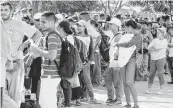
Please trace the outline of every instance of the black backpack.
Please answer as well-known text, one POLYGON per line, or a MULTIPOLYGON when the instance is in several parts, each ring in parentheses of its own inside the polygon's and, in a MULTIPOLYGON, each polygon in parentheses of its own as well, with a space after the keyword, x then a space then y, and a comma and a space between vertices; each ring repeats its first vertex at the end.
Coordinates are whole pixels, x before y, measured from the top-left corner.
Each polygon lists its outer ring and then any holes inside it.
MULTIPOLYGON (((60 37, 62 43, 61 48, 60 62, 58 66, 58 64, 55 59, 54 62, 58 68, 59 69, 58 73, 62 79, 72 78, 73 76, 76 72, 80 72, 82 69, 82 61, 81 61, 78 49, 67 40, 68 39, 63 40, 61 36, 56 32, 52 32, 54 33, 60 37)), ((74 40, 76 46, 76 44, 77 38, 74 37, 74 40)), ((47 37, 46 39, 46 43, 47 43, 48 37, 51 33, 52 34, 51 32, 47 37)))
MULTIPOLYGON (((109 56, 110 42, 109 44, 110 37, 106 35, 105 34, 103 31, 100 31, 101 37, 101 42, 99 48, 100 53, 104 61, 109 62, 110 59, 109 56)), ((120 33, 118 33, 115 35, 114 36, 111 41, 113 41, 113 40, 115 37, 116 36, 120 33)))
POLYGON ((41 107, 34 102, 36 101, 28 100, 24 103, 21 103, 21 104, 20 108, 39 108, 41 107))

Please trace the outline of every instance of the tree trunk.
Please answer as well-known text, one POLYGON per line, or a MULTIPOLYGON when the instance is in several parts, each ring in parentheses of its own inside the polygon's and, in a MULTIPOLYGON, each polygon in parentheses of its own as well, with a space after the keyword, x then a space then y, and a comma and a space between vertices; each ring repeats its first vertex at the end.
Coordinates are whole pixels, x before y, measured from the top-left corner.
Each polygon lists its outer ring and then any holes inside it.
POLYGON ((33 13, 34 14, 38 12, 38 1, 32 1, 32 5, 33 13))

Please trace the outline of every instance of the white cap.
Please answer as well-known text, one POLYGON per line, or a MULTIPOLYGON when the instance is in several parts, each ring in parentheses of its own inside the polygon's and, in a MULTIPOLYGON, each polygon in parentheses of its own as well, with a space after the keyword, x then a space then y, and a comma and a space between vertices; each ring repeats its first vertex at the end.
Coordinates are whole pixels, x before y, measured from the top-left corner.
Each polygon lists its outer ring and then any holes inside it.
POLYGON ((62 14, 57 14, 55 15, 58 20, 63 20, 64 18, 62 14))
POLYGON ((77 22, 77 24, 87 27, 87 22, 83 20, 81 20, 77 22))
POLYGON ((165 37, 167 33, 165 28, 159 28, 156 30, 160 30, 160 31, 163 35, 165 37))
POLYGON ((40 19, 40 18, 42 14, 43 13, 36 13, 33 18, 34 19, 40 19))
POLYGON ((119 19, 115 18, 112 19, 112 20, 107 23, 109 23, 117 25, 117 26, 121 27, 121 21, 119 19))

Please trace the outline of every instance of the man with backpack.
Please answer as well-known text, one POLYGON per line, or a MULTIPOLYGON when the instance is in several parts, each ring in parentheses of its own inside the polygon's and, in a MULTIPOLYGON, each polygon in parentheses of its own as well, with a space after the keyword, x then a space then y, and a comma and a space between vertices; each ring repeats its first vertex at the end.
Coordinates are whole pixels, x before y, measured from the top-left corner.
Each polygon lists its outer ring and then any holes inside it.
MULTIPOLYGON (((100 52, 103 58, 107 63, 108 61, 108 65, 107 68, 105 72, 105 83, 108 93, 108 98, 106 102, 106 103, 110 105, 113 104, 122 104, 122 92, 123 94, 122 87, 122 76, 120 70, 118 68, 114 67, 109 68, 110 57, 111 58, 113 58, 109 56, 109 48, 113 46, 115 43, 119 41, 122 35, 119 31, 121 26, 121 21, 119 19, 115 18, 112 19, 112 20, 108 22, 110 29, 113 33, 114 35, 113 37, 109 39, 109 41, 104 40, 102 36, 100 47, 100 52), (114 98, 114 97, 114 92, 116 96, 116 98, 114 98), (114 90, 115 87, 115 92, 114 90)), ((117 60, 118 56, 117 58, 118 55, 114 55, 114 60, 117 60)), ((102 35, 103 37, 103 34, 102 35)))
POLYGON ((61 52, 61 40, 59 35, 54 32, 55 30, 55 25, 56 21, 57 21, 54 13, 50 12, 44 12, 41 17, 40 20, 41 27, 46 36, 45 36, 43 44, 43 50, 42 50, 34 45, 31 45, 31 50, 37 57, 39 56, 44 58, 42 65, 42 69, 41 82, 39 102, 41 108, 57 108, 57 99, 56 95, 57 91, 57 87, 61 80, 61 79, 58 73, 59 69, 56 65, 55 61, 59 64, 61 52))

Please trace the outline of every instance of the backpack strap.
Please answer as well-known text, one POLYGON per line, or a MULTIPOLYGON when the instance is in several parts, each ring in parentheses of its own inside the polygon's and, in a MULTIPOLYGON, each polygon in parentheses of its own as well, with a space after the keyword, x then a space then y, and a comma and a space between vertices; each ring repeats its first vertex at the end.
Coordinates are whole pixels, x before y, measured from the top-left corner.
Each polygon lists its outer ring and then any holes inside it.
POLYGON ((75 37, 74 38, 74 44, 77 48, 80 53, 81 50, 81 41, 75 37))
POLYGON ((55 34, 61 39, 61 43, 63 40, 59 33, 55 31, 53 31, 49 33, 46 38, 46 46, 48 49, 48 38, 51 34, 55 34))
POLYGON ((117 35, 121 34, 120 33, 116 33, 109 43, 110 46, 111 43, 117 35))
MULTIPOLYGON (((48 37, 52 34, 56 34, 61 40, 62 43, 63 41, 63 40, 59 33, 55 31, 53 31, 49 33, 46 38, 46 48, 48 48, 48 37)), ((55 59, 54 62, 58 69, 58 67, 59 67, 57 62, 56 61, 55 59)), ((50 64, 51 61, 49 60, 48 64, 50 64)))

